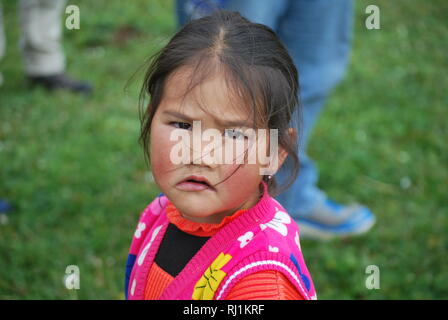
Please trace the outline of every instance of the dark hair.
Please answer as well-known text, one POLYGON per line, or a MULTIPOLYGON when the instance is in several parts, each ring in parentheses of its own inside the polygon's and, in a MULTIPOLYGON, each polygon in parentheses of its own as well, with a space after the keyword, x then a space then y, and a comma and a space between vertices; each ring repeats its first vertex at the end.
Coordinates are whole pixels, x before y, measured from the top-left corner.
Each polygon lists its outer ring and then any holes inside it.
POLYGON ((263 178, 268 184, 270 194, 274 196, 290 186, 297 176, 299 168, 299 161, 297 153, 297 139, 288 134, 288 129, 293 121, 293 115, 297 115, 297 121, 300 117, 298 98, 298 72, 289 54, 273 30, 264 25, 251 22, 234 11, 218 10, 208 16, 190 21, 176 33, 165 47, 153 57, 144 79, 140 94, 141 129, 140 140, 145 151, 145 156, 149 157, 149 140, 152 120, 163 97, 164 86, 169 76, 180 67, 191 66, 194 70, 189 89, 199 84, 217 68, 224 72, 227 85, 239 96, 251 102, 248 107, 254 122, 266 128, 278 130, 278 145, 290 154, 284 164, 291 171, 283 186, 279 188, 274 177, 271 179, 263 178), (149 105, 144 102, 147 93, 150 97, 149 105))

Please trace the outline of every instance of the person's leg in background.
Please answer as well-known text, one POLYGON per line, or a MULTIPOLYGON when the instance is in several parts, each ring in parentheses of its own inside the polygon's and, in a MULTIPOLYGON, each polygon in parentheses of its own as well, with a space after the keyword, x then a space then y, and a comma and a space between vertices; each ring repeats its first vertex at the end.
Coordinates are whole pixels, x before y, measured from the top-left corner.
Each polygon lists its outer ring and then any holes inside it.
POLYGON ((62 24, 61 18, 64 11, 65 0, 20 0, 19 6, 19 10, 22 32, 21 46, 23 54, 25 72, 31 84, 41 86, 51 90, 58 89, 68 90, 81 93, 89 93, 91 89, 90 85, 84 82, 74 80, 65 74, 65 58, 61 44, 62 24))
POLYGON ((178 28, 179 27, 183 25, 190 20, 189 16, 187 12, 187 7, 186 9, 187 1, 185 0, 175 0, 175 16, 178 28))
MULTIPOLYGON (((342 79, 347 66, 351 44, 352 26, 352 0, 331 1, 325 0, 288 0, 286 5, 280 0, 282 12, 278 12, 279 2, 272 0, 229 0, 225 8, 237 11, 250 20, 268 25, 276 31, 288 49, 298 68, 301 88, 300 97, 303 108, 303 119, 300 138, 299 158, 301 163, 299 176, 291 187, 277 198, 296 220, 300 226, 302 236, 313 238, 325 238, 363 233, 375 223, 375 217, 367 208, 356 204, 343 206, 327 198, 326 194, 317 187, 318 173, 316 166, 306 152, 311 132, 331 90, 342 79)), ((278 175, 280 180, 285 179, 286 171, 281 169, 278 175)))
POLYGON ((223 7, 227 0, 175 0, 175 8, 178 27, 182 26, 187 22, 193 19, 196 19, 208 14, 215 10, 223 7))

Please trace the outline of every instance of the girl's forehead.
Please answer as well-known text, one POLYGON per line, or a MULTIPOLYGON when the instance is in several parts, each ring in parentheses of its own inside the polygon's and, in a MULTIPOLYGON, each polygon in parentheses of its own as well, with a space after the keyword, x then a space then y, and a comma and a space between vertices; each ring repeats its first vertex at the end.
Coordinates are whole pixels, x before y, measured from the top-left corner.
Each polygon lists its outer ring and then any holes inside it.
POLYGON ((229 86, 228 80, 223 72, 216 72, 206 77, 197 78, 191 68, 182 68, 169 76, 165 84, 162 104, 171 108, 178 108, 178 112, 193 113, 204 113, 217 118, 240 120, 243 118, 248 119, 252 118, 252 111, 247 100, 238 92, 237 88, 229 86))

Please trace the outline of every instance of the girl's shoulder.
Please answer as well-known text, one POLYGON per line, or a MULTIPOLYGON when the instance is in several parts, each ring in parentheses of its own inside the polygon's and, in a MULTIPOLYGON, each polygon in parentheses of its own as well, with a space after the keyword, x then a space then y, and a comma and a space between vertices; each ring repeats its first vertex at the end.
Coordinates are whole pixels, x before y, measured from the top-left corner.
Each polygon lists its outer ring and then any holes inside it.
POLYGON ((168 203, 167 197, 163 194, 159 194, 140 214, 135 230, 132 241, 131 246, 130 252, 136 254, 139 250, 141 245, 149 232, 160 216, 164 211, 168 203))
POLYGON ((262 234, 265 241, 269 242, 271 246, 275 243, 279 242, 287 246, 298 247, 300 250, 299 237, 299 229, 297 224, 282 205, 275 199, 271 197, 269 200, 271 201, 272 205, 271 207, 272 213, 267 221, 259 224, 259 228, 260 234, 262 234))
POLYGON ((139 219, 139 223, 146 223, 156 219, 161 213, 163 213, 165 209, 169 202, 167 197, 162 193, 161 193, 150 203, 149 203, 140 215, 139 219))
POLYGON ((300 242, 298 225, 281 205, 274 198, 269 198, 265 207, 267 211, 264 219, 262 219, 251 225, 249 229, 243 230, 237 235, 236 240, 223 252, 223 256, 227 258, 225 265, 221 269, 227 276, 220 284, 216 295, 217 299, 225 299, 234 286, 246 277, 258 272, 266 273, 279 272, 287 278, 296 288, 305 299, 313 298, 315 295, 314 287, 303 257, 300 242))
POLYGON ((240 259, 255 255, 266 254, 270 256, 273 254, 278 257, 285 256, 288 260, 292 255, 296 256, 301 255, 301 251, 299 231, 298 225, 278 201, 270 197, 266 201, 270 204, 263 207, 268 211, 259 221, 255 222, 247 229, 240 231, 236 238, 235 242, 229 244, 227 251, 232 255, 238 256, 240 259))

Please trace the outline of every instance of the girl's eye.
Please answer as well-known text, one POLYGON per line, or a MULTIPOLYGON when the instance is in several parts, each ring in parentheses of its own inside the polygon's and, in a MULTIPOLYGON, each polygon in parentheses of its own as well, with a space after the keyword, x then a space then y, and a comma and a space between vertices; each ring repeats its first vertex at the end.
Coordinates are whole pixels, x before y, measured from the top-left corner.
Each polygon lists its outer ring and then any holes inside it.
POLYGON ((192 127, 191 126, 189 123, 181 122, 170 122, 170 126, 171 125, 177 128, 182 129, 188 130, 192 127))
POLYGON ((224 136, 230 138, 235 139, 233 140, 240 139, 245 139, 247 138, 243 131, 232 129, 226 129, 224 133, 224 136))

